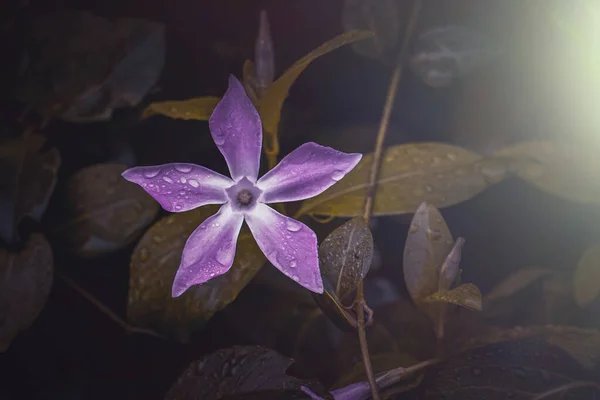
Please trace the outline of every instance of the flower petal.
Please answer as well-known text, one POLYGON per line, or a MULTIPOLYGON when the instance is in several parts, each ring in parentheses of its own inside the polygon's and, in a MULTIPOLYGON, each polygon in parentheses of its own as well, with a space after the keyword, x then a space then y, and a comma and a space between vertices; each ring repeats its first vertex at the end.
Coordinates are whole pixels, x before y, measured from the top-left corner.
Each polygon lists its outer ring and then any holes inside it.
POLYGON ((184 212, 208 204, 224 204, 227 200, 225 189, 235 184, 232 180, 209 169, 198 165, 186 163, 173 163, 155 166, 135 167, 127 170, 121 174, 125 179, 139 185, 168 211, 173 212, 184 212))
POLYGON ((328 147, 322 146, 313 142, 309 142, 302 145, 282 159, 278 165, 258 180, 257 186, 264 191, 264 203, 296 201, 313 197, 321 193, 341 179, 356 166, 363 156, 358 153, 344 153, 328 147))
POLYGON ((263 203, 258 203, 254 210, 246 214, 245 219, 257 243, 267 258, 275 267, 307 289, 317 293, 323 293, 323 285, 319 267, 317 244, 317 239, 315 233, 305 225, 300 222, 279 213, 263 203))
POLYGON ((258 175, 262 142, 262 126, 258 112, 247 95, 243 86, 234 76, 230 74, 229 81, 229 87, 222 99, 215 108, 209 120, 209 126, 214 141, 226 160, 233 180, 238 181, 241 177, 246 177, 254 183, 258 175))
POLYGON ((193 285, 204 283, 215 277, 225 273, 232 267, 236 249, 237 240, 243 221, 243 213, 233 213, 230 206, 227 204, 222 206, 218 213, 205 220, 190 236, 186 242, 183 250, 181 262, 173 283, 172 292, 172 297, 178 297, 193 285))

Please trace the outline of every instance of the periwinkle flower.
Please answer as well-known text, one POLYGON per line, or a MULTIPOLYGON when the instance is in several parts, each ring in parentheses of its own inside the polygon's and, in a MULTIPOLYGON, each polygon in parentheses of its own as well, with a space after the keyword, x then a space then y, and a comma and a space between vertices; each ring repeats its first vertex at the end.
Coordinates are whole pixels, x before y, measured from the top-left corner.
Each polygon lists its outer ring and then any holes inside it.
POLYGON ((218 212, 204 221, 189 237, 184 247, 180 265, 175 277, 172 289, 172 297, 178 297, 193 285, 204 283, 227 272, 233 264, 237 240, 243 221, 247 223, 258 245, 269 261, 287 276, 313 292, 323 293, 323 286, 319 268, 316 234, 308 227, 296 220, 281 214, 265 204, 303 200, 318 195, 344 177, 362 158, 361 154, 348 154, 310 142, 302 145, 282 159, 277 166, 258 179, 262 140, 262 127, 259 115, 239 81, 231 75, 228 89, 209 119, 209 127, 214 141, 227 163, 232 178, 227 177, 201 166, 188 163, 178 163, 132 168, 123 173, 124 178, 139 185, 169 212, 184 212, 207 204, 223 204, 218 212))

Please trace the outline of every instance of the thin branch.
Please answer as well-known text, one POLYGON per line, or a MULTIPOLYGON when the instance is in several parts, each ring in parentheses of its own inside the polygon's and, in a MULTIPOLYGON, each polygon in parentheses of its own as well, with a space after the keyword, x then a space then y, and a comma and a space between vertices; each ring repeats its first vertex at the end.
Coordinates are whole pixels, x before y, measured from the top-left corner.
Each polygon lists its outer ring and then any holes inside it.
POLYGON ((600 391, 600 384, 592 381, 577 381, 566 384, 560 386, 540 394, 533 397, 532 400, 541 400, 563 392, 578 388, 590 387, 594 387, 600 391))
POLYGON ((79 293, 83 297, 99 309, 104 314, 119 325, 129 334, 134 334, 134 333, 150 335, 155 337, 162 338, 162 336, 155 332, 149 329, 132 326, 127 323, 111 310, 92 295, 72 280, 61 273, 57 273, 58 277, 66 283, 70 287, 79 293))
MULTIPOLYGON (((393 107, 396 97, 398 87, 402 74, 402 63, 405 59, 412 36, 415 29, 421 5, 421 0, 415 0, 413 4, 411 15, 404 37, 399 57, 400 61, 394 69, 391 79, 377 137, 370 171, 367 191, 367 195, 365 199, 363 217, 368 224, 373 211, 376 188, 376 182, 379 174, 383 152, 383 145, 386 136, 393 107)), ((356 302, 356 311, 358 319, 358 331, 363 363, 371 391, 372 399, 376 400, 380 399, 369 355, 364 316, 364 307, 365 303, 363 282, 361 281, 357 287, 356 302)))

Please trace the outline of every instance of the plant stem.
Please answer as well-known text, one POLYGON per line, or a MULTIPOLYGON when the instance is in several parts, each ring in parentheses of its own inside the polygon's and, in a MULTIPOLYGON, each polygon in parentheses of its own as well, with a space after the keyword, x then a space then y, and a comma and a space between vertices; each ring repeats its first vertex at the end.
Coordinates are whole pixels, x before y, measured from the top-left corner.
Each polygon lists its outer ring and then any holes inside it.
MULTIPOLYGON (((363 217, 367 224, 368 224, 373 211, 376 189, 376 182, 379 174, 383 152, 383 145, 386 136, 393 107, 402 73, 402 64, 406 57, 408 50, 408 46, 416 26, 417 19, 421 6, 421 0, 415 0, 413 4, 412 10, 409 22, 405 32, 397 66, 394 68, 390 82, 377 137, 370 171, 366 198, 365 199, 363 217)), ((380 398, 370 359, 366 331, 364 316, 364 308, 365 304, 364 295, 364 286, 362 280, 357 287, 356 299, 355 303, 358 322, 358 333, 363 363, 371 391, 372 400, 379 400, 380 398)))

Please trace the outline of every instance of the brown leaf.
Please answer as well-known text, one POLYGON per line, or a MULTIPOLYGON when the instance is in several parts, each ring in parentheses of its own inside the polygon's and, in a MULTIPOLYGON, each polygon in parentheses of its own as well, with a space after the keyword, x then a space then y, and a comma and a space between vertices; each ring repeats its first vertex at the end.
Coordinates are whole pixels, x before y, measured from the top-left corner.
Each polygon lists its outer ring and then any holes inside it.
POLYGON ((455 242, 450 252, 440 267, 438 290, 443 291, 449 290, 455 283, 461 272, 460 265, 462 250, 466 240, 460 236, 455 242))
POLYGON ((553 271, 545 268, 533 267, 521 269, 511 274, 491 290, 485 297, 486 302, 494 301, 511 296, 516 293, 526 288, 533 283, 547 276, 551 275, 553 271))
POLYGON ((263 398, 278 398, 273 396, 279 391, 299 389, 303 385, 315 390, 322 391, 320 387, 313 382, 307 382, 285 374, 286 370, 293 364, 293 360, 283 356, 273 350, 257 346, 235 346, 228 349, 220 350, 208 355, 202 359, 191 363, 178 379, 165 396, 165 400, 176 400, 229 399, 229 396, 264 392, 268 393, 268 397, 263 394, 263 398))
POLYGON ((596 299, 596 298, 600 293, 600 244, 596 244, 585 251, 585 252, 579 261, 574 274, 573 283, 574 293, 576 302, 580 307, 584 307, 596 299))
MULTIPOLYGON (((376 182, 377 186, 373 215, 392 215, 413 213, 422 202, 427 202, 439 208, 450 206, 472 198, 490 186, 503 180, 509 174, 501 159, 485 159, 476 153, 443 143, 412 143, 388 147, 383 154, 380 174, 376 182)), ((321 194, 303 202, 299 214, 350 217, 361 215, 368 184, 368 176, 372 161, 372 153, 364 156, 356 167, 335 185, 321 194)))
POLYGON ((10 345, 11 341, 22 331, 30 326, 44 307, 51 289, 53 278, 53 256, 51 247, 42 234, 32 234, 29 238, 24 249, 18 254, 12 253, 4 249, 0 250, 0 352, 6 351, 10 345))
POLYGON ((575 202, 593 204, 600 204, 600 157, 598 157, 598 150, 592 146, 586 146, 572 142, 546 141, 529 141, 498 151, 495 155, 499 157, 504 157, 509 159, 518 176, 545 192, 575 202))
POLYGON ((421 301, 439 290, 439 284, 438 269, 442 264, 451 250, 454 242, 451 234, 440 212, 433 206, 423 202, 417 210, 411 223, 405 245, 403 260, 403 267, 405 283, 413 300, 418 305, 421 301))
POLYGON ((482 297, 480 291, 474 284, 466 283, 448 291, 439 291, 429 296, 425 300, 426 302, 455 304, 471 310, 478 311, 482 311, 482 297))
POLYGON ((25 216, 39 222, 45 211, 49 200, 54 190, 57 178, 57 173, 61 163, 61 158, 57 149, 53 148, 42 151, 46 139, 39 135, 31 135, 2 144, 0 148, 0 179, 3 194, 0 198, 1 203, 0 214, 2 222, 0 226, 0 237, 8 243, 12 243, 19 239, 17 230, 20 222, 25 216))
POLYGON ((68 196, 73 208, 71 217, 63 229, 74 249, 81 256, 92 256, 116 250, 127 245, 137 238, 140 233, 156 216, 159 210, 159 204, 140 187, 123 179, 121 173, 127 169, 126 165, 116 164, 96 164, 80 171, 71 178, 68 185, 68 196))
POLYGON ((130 286, 128 306, 128 317, 132 324, 152 329, 183 342, 188 342, 192 330, 205 324, 215 313, 235 300, 239 292, 248 284, 266 260, 249 231, 243 230, 239 237, 233 267, 225 274, 215 278, 204 284, 193 286, 180 297, 172 298, 171 293, 172 283, 179 265, 184 244, 191 233, 207 218, 217 212, 219 206, 207 205, 188 212, 172 214, 161 219, 152 226, 139 241, 132 255, 130 270, 130 286))
POLYGON ((167 101, 151 103, 143 112, 142 119, 145 119, 155 115, 162 115, 173 119, 196 120, 200 120, 207 121, 221 98, 210 96, 205 97, 191 98, 192 99, 177 101, 167 101))

